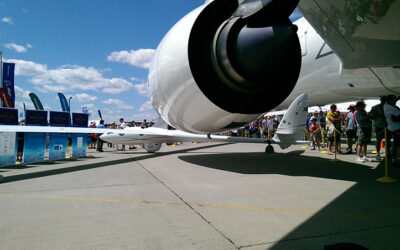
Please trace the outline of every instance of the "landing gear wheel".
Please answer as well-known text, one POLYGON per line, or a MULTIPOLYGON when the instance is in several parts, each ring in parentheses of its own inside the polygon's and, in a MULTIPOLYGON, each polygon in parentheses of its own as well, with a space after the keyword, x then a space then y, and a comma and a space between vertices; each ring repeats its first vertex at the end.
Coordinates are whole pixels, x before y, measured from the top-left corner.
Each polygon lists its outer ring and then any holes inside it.
POLYGON ((274 153, 274 149, 272 145, 270 144, 269 143, 265 149, 265 153, 268 154, 273 154, 274 153))

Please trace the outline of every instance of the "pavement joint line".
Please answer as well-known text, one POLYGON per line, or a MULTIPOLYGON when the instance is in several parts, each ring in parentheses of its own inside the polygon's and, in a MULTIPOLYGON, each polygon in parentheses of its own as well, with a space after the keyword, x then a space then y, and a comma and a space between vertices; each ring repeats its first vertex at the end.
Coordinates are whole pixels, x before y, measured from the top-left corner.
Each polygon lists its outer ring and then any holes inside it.
POLYGON ((150 171, 146 168, 138 161, 135 162, 140 166, 158 181, 166 188, 172 193, 179 199, 182 201, 182 205, 184 205, 188 207, 190 209, 196 214, 212 228, 220 235, 224 238, 237 249, 239 249, 239 247, 235 244, 233 240, 231 239, 221 231, 208 220, 198 211, 189 203, 186 201, 178 194, 164 182, 162 181, 150 171))
POLYGON ((196 203, 192 203, 184 201, 162 201, 146 200, 124 199, 106 198, 84 197, 62 196, 29 195, 13 194, 0 194, 0 198, 26 198, 46 200, 63 200, 86 201, 96 201, 100 202, 121 203, 153 204, 165 205, 184 206, 190 206, 193 210, 194 207, 217 208, 221 208, 241 210, 266 211, 270 212, 281 213, 294 214, 307 215, 311 215, 346 218, 358 219, 377 220, 381 220, 400 221, 400 217, 382 217, 366 215, 355 214, 337 213, 325 213, 316 211, 306 210, 283 209, 275 208, 262 207, 252 206, 230 205, 218 204, 196 203))

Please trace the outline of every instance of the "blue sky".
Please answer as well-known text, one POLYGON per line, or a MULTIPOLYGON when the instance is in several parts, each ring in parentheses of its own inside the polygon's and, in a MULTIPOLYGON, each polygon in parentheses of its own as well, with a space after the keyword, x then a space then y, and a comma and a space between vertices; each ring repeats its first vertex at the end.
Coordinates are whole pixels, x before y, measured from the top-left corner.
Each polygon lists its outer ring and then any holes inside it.
POLYGON ((148 67, 158 43, 169 29, 188 12, 204 3, 204 0, 148 0, 144 1, 130 0, 111 1, 107 0, 71 0, 65 1, 43 0, 0 0, 0 49, 3 53, 4 62, 16 62, 16 105, 21 111, 23 102, 30 108, 34 108, 28 96, 30 92, 36 93, 47 110, 62 110, 56 92, 63 92, 67 97, 72 96, 71 105, 72 111, 80 112, 83 106, 87 106, 92 114, 92 119, 98 119, 97 109, 101 110, 107 123, 123 117, 127 120, 158 119, 149 102, 150 92, 146 85, 148 67))

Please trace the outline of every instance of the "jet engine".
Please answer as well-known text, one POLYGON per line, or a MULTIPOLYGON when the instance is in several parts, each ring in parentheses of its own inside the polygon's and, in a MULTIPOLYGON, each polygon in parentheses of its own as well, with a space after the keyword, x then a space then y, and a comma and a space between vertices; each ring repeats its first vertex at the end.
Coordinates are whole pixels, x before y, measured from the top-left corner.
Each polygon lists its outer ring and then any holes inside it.
POLYGON ((215 0, 207 2, 182 18, 166 35, 158 46, 149 74, 149 84, 153 87, 152 103, 159 115, 169 124, 182 130, 195 133, 211 133, 227 130, 244 125, 257 118, 261 113, 266 112, 277 106, 290 94, 298 79, 301 63, 301 50, 296 32, 297 28, 288 18, 299 1, 285 0, 215 0))
POLYGON ((162 145, 161 143, 144 143, 143 145, 145 150, 149 153, 153 153, 159 151, 162 145))

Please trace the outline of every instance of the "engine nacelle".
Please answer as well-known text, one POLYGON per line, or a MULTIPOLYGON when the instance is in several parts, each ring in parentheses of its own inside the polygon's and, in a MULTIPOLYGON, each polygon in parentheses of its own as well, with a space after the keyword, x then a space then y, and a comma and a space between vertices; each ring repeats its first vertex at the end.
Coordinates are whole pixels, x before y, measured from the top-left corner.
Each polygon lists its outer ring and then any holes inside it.
POLYGON ((161 143, 144 143, 143 145, 145 150, 149 153, 153 153, 159 151, 162 145, 161 143))
POLYGON ((184 17, 170 30, 158 46, 149 74, 149 84, 153 87, 152 103, 159 115, 172 126, 188 132, 199 133, 218 132, 241 126, 257 118, 259 114, 267 111, 278 105, 290 94, 298 79, 301 63, 301 50, 296 31, 296 26, 292 25, 288 17, 298 3, 291 0, 263 1, 244 1, 239 6, 238 1, 226 0, 215 0, 207 2, 184 17))

